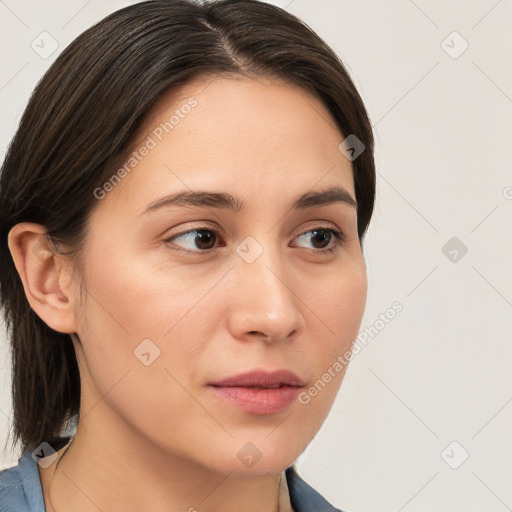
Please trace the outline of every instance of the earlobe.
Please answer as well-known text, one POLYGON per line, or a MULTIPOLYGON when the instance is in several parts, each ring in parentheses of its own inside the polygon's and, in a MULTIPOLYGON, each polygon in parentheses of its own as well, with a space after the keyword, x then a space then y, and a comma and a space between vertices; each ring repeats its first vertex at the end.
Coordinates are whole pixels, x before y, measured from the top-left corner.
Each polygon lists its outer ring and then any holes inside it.
POLYGON ((56 331, 66 333, 76 332, 74 304, 72 299, 71 272, 65 268, 61 256, 55 253, 45 234, 45 227, 39 224, 25 222, 15 225, 10 231, 8 237, 8 245, 30 306, 47 325, 56 331))

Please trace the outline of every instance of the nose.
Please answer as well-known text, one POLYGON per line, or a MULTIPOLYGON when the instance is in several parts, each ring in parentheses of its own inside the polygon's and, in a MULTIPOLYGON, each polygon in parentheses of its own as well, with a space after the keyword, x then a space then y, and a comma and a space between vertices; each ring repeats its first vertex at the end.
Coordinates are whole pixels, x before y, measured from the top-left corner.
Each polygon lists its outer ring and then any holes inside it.
POLYGON ((290 278, 291 271, 275 250, 273 255, 270 250, 266 249, 253 263, 248 263, 241 258, 236 261, 233 269, 231 294, 230 299, 231 307, 228 319, 228 327, 234 338, 242 340, 258 339, 268 342, 274 342, 282 340, 290 340, 298 335, 304 329, 304 320, 300 308, 302 302, 294 288, 290 278))

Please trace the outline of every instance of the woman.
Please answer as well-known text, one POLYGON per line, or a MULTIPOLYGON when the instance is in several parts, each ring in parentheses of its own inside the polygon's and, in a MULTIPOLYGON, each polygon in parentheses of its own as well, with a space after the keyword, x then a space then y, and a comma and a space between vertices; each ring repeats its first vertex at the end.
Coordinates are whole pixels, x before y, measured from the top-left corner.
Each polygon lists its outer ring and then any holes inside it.
POLYGON ((117 11, 78 37, 57 59, 36 88, 6 156, 0 182, 1 296, 13 354, 13 443, 21 443, 23 455, 16 466, 0 473, 0 511, 70 511, 325 511, 337 510, 298 476, 293 464, 322 426, 339 389, 365 307, 367 284, 362 242, 373 211, 375 180, 372 128, 358 92, 335 53, 310 29, 285 10, 252 0, 227 0, 205 3, 177 0, 144 2, 117 11), (69 423, 76 419, 76 430, 69 436, 69 423))

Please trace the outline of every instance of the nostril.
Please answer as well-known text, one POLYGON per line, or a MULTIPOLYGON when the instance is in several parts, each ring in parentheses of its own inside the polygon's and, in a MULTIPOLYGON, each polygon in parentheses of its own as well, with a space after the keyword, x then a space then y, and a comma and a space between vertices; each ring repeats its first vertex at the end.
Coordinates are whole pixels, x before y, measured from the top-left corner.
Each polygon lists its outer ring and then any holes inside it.
POLYGON ((262 334, 265 339, 268 339, 269 338, 268 334, 264 333, 260 331, 249 331, 249 334, 262 334))

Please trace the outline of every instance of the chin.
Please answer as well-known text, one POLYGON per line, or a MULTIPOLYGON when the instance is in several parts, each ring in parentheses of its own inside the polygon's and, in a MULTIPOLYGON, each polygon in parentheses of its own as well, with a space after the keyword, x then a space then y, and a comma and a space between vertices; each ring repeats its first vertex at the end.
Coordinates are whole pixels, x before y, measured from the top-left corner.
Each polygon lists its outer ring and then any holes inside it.
POLYGON ((240 461, 233 463, 232 458, 226 462, 223 473, 230 473, 231 476, 240 478, 263 477, 267 477, 270 475, 278 475, 294 463, 297 457, 293 456, 284 457, 280 454, 276 454, 271 457, 263 457, 251 466, 240 463, 240 461))
POLYGON ((251 477, 262 477, 270 475, 277 475, 292 465, 312 439, 297 439, 289 432, 285 432, 289 435, 276 435, 272 440, 273 435, 266 431, 264 435, 257 433, 253 436, 237 436, 229 440, 225 440, 210 453, 209 460, 205 460, 204 452, 202 458, 202 464, 212 470, 225 474, 229 473, 233 476, 242 478, 251 477))

